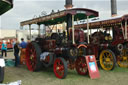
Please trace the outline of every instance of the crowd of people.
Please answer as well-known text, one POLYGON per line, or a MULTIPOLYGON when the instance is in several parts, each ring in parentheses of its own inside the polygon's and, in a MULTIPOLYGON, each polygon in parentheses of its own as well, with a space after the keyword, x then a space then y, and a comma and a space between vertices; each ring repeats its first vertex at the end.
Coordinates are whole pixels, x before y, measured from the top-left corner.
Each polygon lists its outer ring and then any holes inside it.
MULTIPOLYGON (((15 65, 16 67, 20 65, 20 64, 24 64, 25 62, 24 58, 25 60, 25 52, 27 44, 28 43, 24 41, 24 38, 21 38, 21 43, 18 42, 20 41, 16 41, 13 47, 14 51, 15 61, 15 65), (20 55, 19 57, 19 53, 20 51, 20 55)), ((5 41, 3 39, 3 42, 1 48, 1 54, 3 58, 4 56, 4 54, 6 58, 7 56, 7 45, 5 41)))

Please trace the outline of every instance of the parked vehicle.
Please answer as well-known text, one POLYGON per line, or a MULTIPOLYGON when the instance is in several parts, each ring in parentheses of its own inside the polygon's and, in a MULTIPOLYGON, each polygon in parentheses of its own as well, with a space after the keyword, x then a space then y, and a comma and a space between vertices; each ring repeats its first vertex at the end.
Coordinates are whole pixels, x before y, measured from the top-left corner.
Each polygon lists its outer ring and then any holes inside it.
MULTIPOLYGON (((106 70, 112 70, 115 66, 116 62, 121 67, 128 67, 128 15, 122 15, 124 16, 115 17, 110 19, 102 20, 91 21, 89 24, 90 36, 89 34, 90 44, 86 47, 88 47, 87 53, 90 54, 90 53, 94 53, 96 57, 99 62, 101 67, 106 70), (91 32, 95 30, 95 32, 91 32)), ((84 24, 77 25, 74 27, 79 29, 81 28, 85 30, 87 30, 87 25, 86 23, 84 24)))
MULTIPOLYGON (((36 23, 40 26, 42 24, 46 25, 44 26, 55 25, 59 23, 66 23, 67 25, 62 28, 62 32, 59 31, 59 29, 56 33, 52 33, 52 28, 50 32, 50 33, 43 36, 40 36, 40 28, 38 29, 39 31, 39 37, 38 37, 33 41, 28 44, 26 50, 26 62, 27 66, 30 71, 38 71, 42 68, 42 64, 45 67, 51 67, 49 66, 53 65, 53 70, 56 77, 61 79, 66 77, 68 68, 72 69, 76 69, 77 73, 81 75, 86 75, 88 70, 87 71, 87 66, 85 56, 85 54, 80 52, 80 49, 86 49, 85 43, 84 40, 84 33, 83 31, 78 29, 76 31, 74 28, 74 21, 85 19, 87 19, 98 16, 98 12, 93 10, 81 8, 74 8, 76 9, 71 9, 65 10, 48 15, 30 20, 22 22, 21 21, 21 26, 28 25, 30 30, 31 28, 31 25, 36 23)), ((30 31, 30 36, 31 34, 31 30, 30 31)))

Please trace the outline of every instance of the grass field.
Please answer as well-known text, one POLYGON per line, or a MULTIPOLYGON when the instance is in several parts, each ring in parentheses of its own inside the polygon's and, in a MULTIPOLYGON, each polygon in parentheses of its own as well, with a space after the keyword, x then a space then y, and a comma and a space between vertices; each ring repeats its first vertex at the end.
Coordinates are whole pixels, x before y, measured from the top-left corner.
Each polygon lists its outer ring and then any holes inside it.
POLYGON ((22 66, 17 68, 15 67, 6 67, 5 70, 5 78, 4 83, 11 82, 19 80, 22 80, 22 85, 128 85, 128 68, 121 68, 117 67, 112 71, 105 71, 101 69, 99 70, 100 72, 100 77, 99 79, 91 80, 88 75, 84 76, 79 75, 74 71, 69 70, 68 73, 67 77, 64 79, 60 79, 56 78, 51 67, 51 69, 46 69, 39 72, 29 72, 26 67, 22 66))

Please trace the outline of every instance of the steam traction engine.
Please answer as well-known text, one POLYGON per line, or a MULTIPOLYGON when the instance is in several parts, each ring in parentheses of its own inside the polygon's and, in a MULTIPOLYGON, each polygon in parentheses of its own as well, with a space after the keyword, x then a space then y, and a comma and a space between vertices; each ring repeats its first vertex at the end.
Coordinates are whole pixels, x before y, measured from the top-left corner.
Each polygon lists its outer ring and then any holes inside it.
MULTIPOLYGON (((28 25, 29 25, 30 28, 28 29, 31 29, 31 24, 33 24, 37 23, 39 26, 39 28, 41 24, 44 24, 45 26, 54 25, 60 23, 65 23, 66 21, 66 25, 63 27, 62 32, 51 33, 51 35, 50 36, 46 36, 46 35, 38 37, 33 41, 29 43, 26 49, 26 62, 27 66, 30 71, 38 71, 43 67, 41 66, 48 67, 52 65, 53 65, 53 69, 56 77, 61 78, 65 78, 67 74, 67 70, 68 68, 72 69, 76 68, 76 71, 81 75, 85 75, 87 72, 87 66, 86 61, 84 55, 85 57, 84 51, 86 48, 84 40, 84 33, 82 30, 76 29, 75 31, 74 26, 74 21, 91 18, 96 17, 98 16, 98 12, 89 9, 77 8, 75 9, 69 9, 65 10, 55 13, 53 13, 49 15, 34 19, 22 22, 21 21, 21 26, 28 25)), ((39 35, 40 33, 40 27, 39 29, 39 35)), ((30 30, 30 34, 31 36, 31 32, 30 30)))
MULTIPOLYGON (((91 32, 89 37, 90 39, 90 44, 88 44, 88 47, 86 53, 89 54, 95 54, 97 60, 102 68, 106 70, 112 70, 115 66, 116 62, 121 67, 128 67, 128 29, 127 31, 128 25, 127 27, 128 21, 128 15, 124 15, 120 17, 115 17, 110 19, 102 20, 97 20, 89 23, 90 28, 89 29, 90 31, 94 31, 95 29, 95 32, 91 32)), ((76 25, 75 28, 82 28, 86 30, 87 30, 87 24, 82 24, 80 25, 76 25)))

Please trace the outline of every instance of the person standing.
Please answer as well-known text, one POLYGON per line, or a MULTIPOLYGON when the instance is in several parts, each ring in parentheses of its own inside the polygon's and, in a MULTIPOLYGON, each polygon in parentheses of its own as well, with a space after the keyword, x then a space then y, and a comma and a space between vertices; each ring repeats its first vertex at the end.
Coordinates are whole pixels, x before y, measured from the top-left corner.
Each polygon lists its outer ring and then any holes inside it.
POLYGON ((21 50, 20 57, 20 64, 25 64, 26 59, 25 61, 26 58, 26 54, 25 56, 26 53, 26 50, 27 44, 24 40, 24 38, 21 38, 22 43, 21 41, 20 46, 21 50))
POLYGON ((15 64, 16 68, 20 63, 19 58, 19 42, 17 41, 14 46, 14 52, 15 60, 15 64))
POLYGON ((7 57, 7 45, 5 41, 3 41, 1 49, 2 54, 2 58, 5 52, 5 57, 7 57))
POLYGON ((21 41, 20 46, 22 49, 26 48, 27 44, 24 40, 24 38, 21 38, 21 41))

